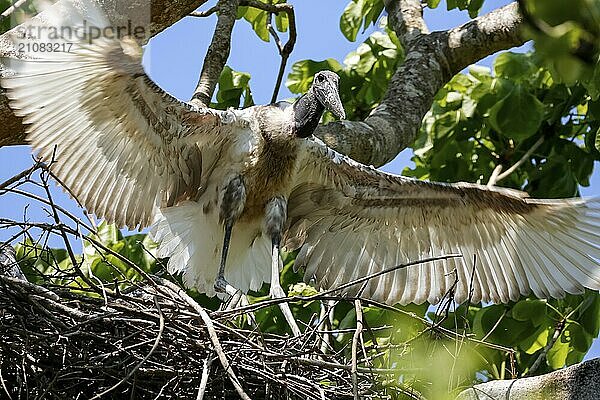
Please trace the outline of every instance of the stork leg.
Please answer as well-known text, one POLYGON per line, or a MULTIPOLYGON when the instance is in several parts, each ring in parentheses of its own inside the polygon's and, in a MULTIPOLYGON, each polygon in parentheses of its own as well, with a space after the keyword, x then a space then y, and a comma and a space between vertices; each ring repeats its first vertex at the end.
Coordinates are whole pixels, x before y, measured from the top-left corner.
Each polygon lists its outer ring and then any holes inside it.
POLYGON ((231 233, 233 225, 232 223, 226 223, 225 228, 225 232, 220 264, 218 273, 214 284, 215 290, 222 293, 224 292, 233 297, 236 293, 237 289, 230 285, 226 280, 224 276, 225 270, 226 261, 231 237, 231 233))
MULTIPOLYGON (((270 294, 271 298, 286 298, 286 294, 281 286, 279 273, 282 262, 280 256, 280 244, 284 226, 287 215, 287 202, 283 197, 279 196, 273 199, 267 204, 265 222, 267 233, 270 235, 272 243, 271 256, 271 273, 270 294)), ((278 305, 291 329, 294 336, 300 336, 301 332, 295 319, 287 302, 283 302, 278 305)))
POLYGON ((235 222, 243 211, 246 199, 246 192, 243 178, 240 176, 234 176, 221 188, 219 199, 219 217, 220 221, 224 226, 224 238, 219 269, 214 285, 215 290, 222 293, 224 292, 233 297, 236 293, 237 289, 230 285, 226 280, 224 276, 226 263, 231 237, 232 229, 235 222))

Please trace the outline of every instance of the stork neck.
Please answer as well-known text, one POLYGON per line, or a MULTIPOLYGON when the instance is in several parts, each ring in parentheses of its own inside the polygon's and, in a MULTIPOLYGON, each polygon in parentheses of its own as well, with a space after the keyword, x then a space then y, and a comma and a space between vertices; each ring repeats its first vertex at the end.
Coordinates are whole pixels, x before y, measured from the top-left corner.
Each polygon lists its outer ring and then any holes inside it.
POLYGON ((312 90, 310 90, 297 101, 293 105, 295 128, 295 132, 298 137, 304 138, 310 136, 316 128, 324 111, 324 107, 318 100, 312 90))

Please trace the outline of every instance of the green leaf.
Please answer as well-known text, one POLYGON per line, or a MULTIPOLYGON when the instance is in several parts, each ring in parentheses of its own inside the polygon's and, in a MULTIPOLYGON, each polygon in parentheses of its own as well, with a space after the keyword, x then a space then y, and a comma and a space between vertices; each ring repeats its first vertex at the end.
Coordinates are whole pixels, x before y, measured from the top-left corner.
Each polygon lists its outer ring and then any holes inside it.
POLYGON ((364 31, 369 25, 374 24, 382 13, 384 5, 382 0, 351 0, 344 10, 340 18, 340 29, 346 38, 350 41, 354 42, 362 25, 364 31))
POLYGON ((529 79, 530 77, 538 68, 532 60, 530 54, 515 53, 509 52, 504 52, 497 57, 494 62, 494 73, 499 76, 518 81, 529 79))
POLYGON ((584 353, 588 351, 593 341, 593 337, 588 334, 582 327, 579 323, 573 321, 568 324, 565 328, 564 333, 569 339, 571 346, 577 351, 584 353))
POLYGON ((375 25, 384 8, 384 4, 383 0, 367 0, 367 5, 362 11, 367 10, 364 18, 363 31, 364 32, 370 24, 375 25))
POLYGON ((525 190, 532 194, 533 197, 546 198, 565 198, 572 197, 577 195, 578 187, 577 180, 570 169, 568 161, 562 154, 555 154, 542 164, 534 171, 530 173, 530 180, 525 190))
POLYGON ((467 8, 469 13, 470 18, 476 18, 478 15, 484 2, 484 0, 470 0, 467 8))
POLYGON ((542 325, 528 336, 523 338, 522 339, 519 344, 519 347, 528 354, 533 354, 539 350, 545 347, 547 343, 549 338, 550 332, 554 328, 552 326, 547 324, 542 325))
POLYGON ((534 326, 539 326, 546 318, 546 302, 542 300, 535 300, 527 299, 518 302, 513 306, 512 311, 512 317, 517 320, 522 321, 531 321, 534 326))
POLYGON ((249 84, 250 78, 250 74, 233 70, 229 66, 225 66, 221 73, 218 84, 218 90, 216 96, 217 102, 210 105, 214 108, 223 109, 230 107, 239 107, 241 102, 242 103, 243 108, 254 104, 251 91, 249 84))
POLYGON ((429 8, 433 9, 437 8, 441 0, 427 0, 427 4, 429 8))
MULTIPOLYGON (((600 62, 595 65, 592 75, 587 79, 583 79, 582 82, 583 85, 586 89, 592 100, 597 101, 600 97, 600 62)), ((598 117, 595 118, 599 119, 598 117)))
POLYGON ((340 18, 340 29, 346 38, 350 41, 354 42, 362 24, 363 16, 363 8, 365 4, 365 0, 351 0, 348 4, 344 10, 340 18))
POLYGON ((558 369, 563 367, 566 365, 566 361, 570 348, 570 340, 564 331, 559 337, 559 338, 549 350, 547 354, 547 361, 549 366, 554 369, 558 369))
POLYGON ((269 42, 270 38, 269 32, 267 27, 267 23, 268 13, 264 11, 251 7, 247 7, 243 15, 243 18, 250 23, 254 31, 260 39, 266 42, 269 42))
POLYGON ((592 101, 587 102, 587 112, 588 116, 598 121, 600 121, 600 100, 596 100, 592 101))
POLYGON ((114 224, 108 224, 105 220, 97 227, 97 235, 95 235, 95 238, 104 244, 109 245, 115 243, 123 239, 121 232, 114 224))
POLYGON ((520 85, 516 85, 514 89, 504 98, 490 108, 488 120, 494 129, 505 136, 512 139, 523 140, 535 134, 540 127, 544 112, 543 104, 534 96, 527 91, 520 85))
POLYGON ((595 133, 595 138, 594 142, 596 150, 600 151, 600 128, 598 128, 595 133))
POLYGON ((277 30, 280 32, 287 32, 287 31, 289 27, 289 21, 288 14, 286 13, 278 13, 275 17, 275 21, 277 30))
POLYGON ((593 292, 587 291, 584 296, 591 297, 593 301, 591 303, 586 309, 581 311, 581 317, 579 318, 579 322, 585 331, 592 337, 597 337, 600 331, 600 296, 597 292, 593 292))

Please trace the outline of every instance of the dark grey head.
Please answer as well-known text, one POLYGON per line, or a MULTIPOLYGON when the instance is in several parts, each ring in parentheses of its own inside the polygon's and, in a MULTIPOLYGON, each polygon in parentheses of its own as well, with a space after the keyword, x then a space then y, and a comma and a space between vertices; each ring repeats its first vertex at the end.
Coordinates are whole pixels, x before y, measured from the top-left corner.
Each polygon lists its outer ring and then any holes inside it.
POLYGON ((313 82, 309 91, 313 92, 320 103, 338 119, 345 119, 345 113, 339 95, 339 76, 335 73, 331 71, 319 71, 314 77, 313 82))
POLYGON ((345 119, 345 113, 339 95, 339 79, 338 75, 330 71, 321 71, 314 75, 313 83, 307 93, 300 98, 294 105, 295 134, 299 137, 304 138, 312 135, 325 109, 329 110, 336 117, 340 119, 345 119))

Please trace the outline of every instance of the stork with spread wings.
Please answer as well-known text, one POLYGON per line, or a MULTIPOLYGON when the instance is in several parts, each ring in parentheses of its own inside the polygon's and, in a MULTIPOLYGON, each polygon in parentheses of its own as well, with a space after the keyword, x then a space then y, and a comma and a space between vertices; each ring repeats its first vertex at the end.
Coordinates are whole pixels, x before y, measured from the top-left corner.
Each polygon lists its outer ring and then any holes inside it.
MULTIPOLYGON (((140 48, 133 40, 102 37, 89 44, 73 38, 60 39, 73 44, 71 52, 38 54, 35 61, 14 61, 16 76, 2 81, 15 112, 25 119, 30 143, 45 161, 56 151, 53 171, 91 212, 122 227, 141 228, 152 225, 152 235, 159 244, 159 256, 169 257, 168 270, 183 273, 184 283, 210 295, 235 288, 244 292, 259 289, 264 282, 270 282, 272 295, 284 295, 279 284, 279 246, 299 250, 295 264, 306 268, 305 280, 314 279, 320 288, 331 288, 399 264, 450 253, 461 253, 464 257, 434 261, 397 270, 369 280, 362 294, 387 303, 437 303, 453 284, 456 302, 471 301, 507 302, 532 293, 539 297, 561 297, 568 293, 581 293, 584 288, 600 289, 600 201, 587 199, 535 200, 520 192, 463 183, 447 184, 420 181, 381 172, 335 152, 312 135, 325 108, 344 119, 338 92, 338 76, 325 70, 317 74, 309 91, 292 105, 282 103, 225 111, 197 109, 172 97, 156 86, 142 70, 140 48)), ((100 27, 109 25, 95 4, 86 0, 86 20, 100 27)), ((67 2, 69 22, 84 17, 67 2)), ((65 25, 64 13, 49 23, 65 25)))

